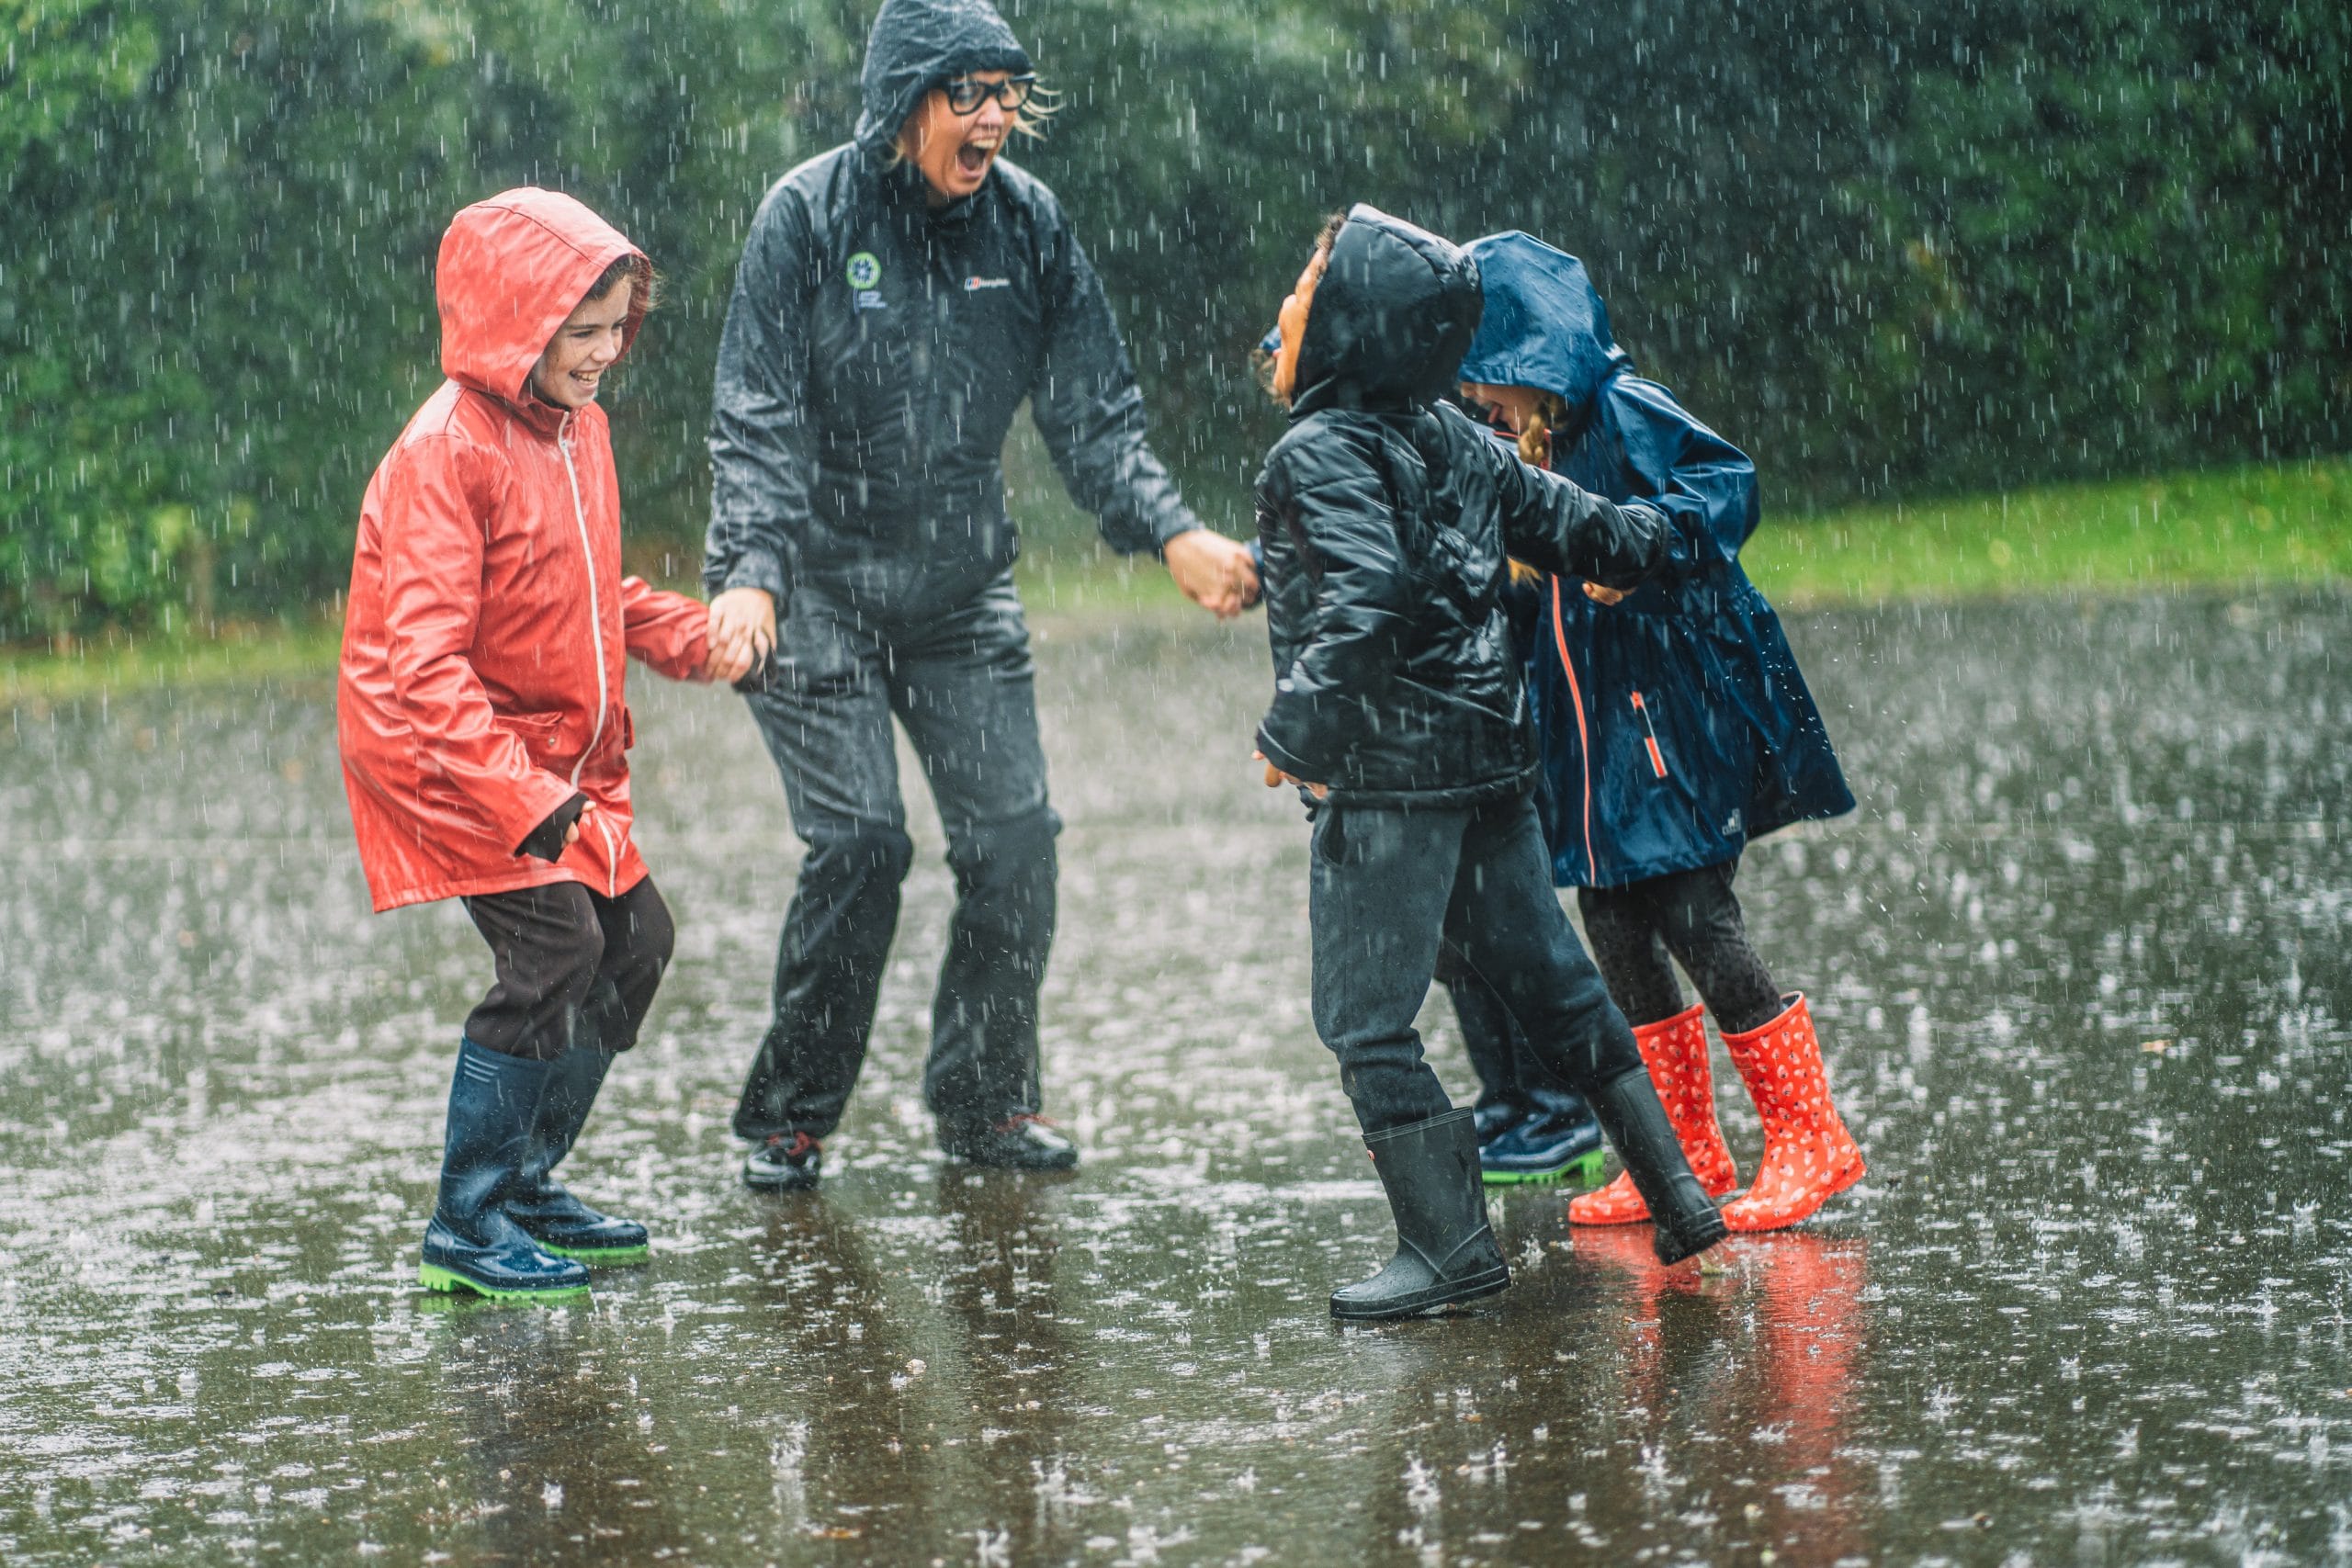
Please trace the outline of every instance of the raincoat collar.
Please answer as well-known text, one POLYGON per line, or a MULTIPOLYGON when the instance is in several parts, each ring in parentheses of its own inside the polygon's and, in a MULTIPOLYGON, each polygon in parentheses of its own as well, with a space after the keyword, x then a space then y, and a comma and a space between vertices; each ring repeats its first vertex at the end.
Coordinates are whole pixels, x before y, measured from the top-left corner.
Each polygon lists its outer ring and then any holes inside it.
MULTIPOLYGON (((442 328, 441 367, 451 380, 503 401, 535 428, 553 435, 561 430, 566 411, 545 402, 529 390, 529 377, 555 333, 605 269, 624 255, 643 255, 627 238, 572 197, 536 187, 517 187, 459 211, 442 239, 436 266, 436 296, 442 328)), ((632 299, 623 357, 641 324, 647 302, 640 289, 632 299)))
POLYGON ((887 158, 909 116, 930 87, 967 72, 1000 70, 1021 73, 1032 70, 1029 57, 996 9, 985 0, 886 0, 871 27, 861 78, 862 107, 854 140, 870 154, 887 158))
POLYGON ((1485 292, 1486 310, 1460 368, 1461 380, 1488 385, 1531 387, 1556 394, 1567 408, 1567 417, 1555 435, 1572 435, 1587 423, 1600 388, 1611 375, 1633 370, 1631 357, 1614 343, 1607 310, 1580 260, 1525 233, 1513 231, 1480 238, 1464 248, 1476 264, 1485 292))
POLYGON ((978 189, 933 209, 929 200, 931 187, 922 172, 910 159, 892 162, 888 150, 868 156, 878 169, 877 178, 887 203, 904 233, 915 233, 919 224, 955 234, 968 227, 980 199, 999 175, 998 168, 992 165, 978 189))
POLYGON ((1351 209, 1311 302, 1303 335, 1290 415, 1294 421, 1328 407, 1396 412, 1434 400, 1453 389, 1457 365, 1479 324, 1481 303, 1478 266, 1458 248, 1441 237, 1362 203, 1351 209))

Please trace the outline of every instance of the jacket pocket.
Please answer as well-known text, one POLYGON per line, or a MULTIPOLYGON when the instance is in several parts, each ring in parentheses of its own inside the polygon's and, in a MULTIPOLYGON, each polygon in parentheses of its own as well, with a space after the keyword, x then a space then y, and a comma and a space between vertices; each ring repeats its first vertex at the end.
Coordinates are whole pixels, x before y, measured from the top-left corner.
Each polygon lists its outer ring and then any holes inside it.
POLYGON ((621 745, 625 751, 633 749, 637 739, 632 712, 625 703, 621 709, 621 745))
POLYGON ((557 752, 560 738, 563 719, 560 714, 500 713, 493 714, 493 725, 516 736, 535 761, 543 762, 557 752))
POLYGON ((1327 799, 1318 804, 1311 838, 1311 845, 1316 857, 1333 867, 1346 864, 1347 836, 1341 812, 1334 803, 1327 799))
POLYGON ((1665 781, 1669 775, 1651 716, 1649 706, 1641 691, 1631 692, 1630 702, 1642 726, 1646 751, 1656 778, 1665 781))

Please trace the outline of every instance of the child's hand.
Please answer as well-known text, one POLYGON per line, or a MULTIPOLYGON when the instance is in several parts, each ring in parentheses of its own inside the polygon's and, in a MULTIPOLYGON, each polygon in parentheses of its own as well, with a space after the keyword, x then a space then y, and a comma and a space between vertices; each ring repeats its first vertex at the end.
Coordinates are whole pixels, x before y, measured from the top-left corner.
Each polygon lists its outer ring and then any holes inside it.
POLYGON ((567 848, 579 840, 585 819, 597 808, 591 800, 582 806, 578 817, 566 828, 563 842, 567 848))
POLYGON ((775 608, 773 597, 763 589, 739 588, 724 591, 710 601, 707 626, 708 647, 703 673, 708 680, 729 682, 740 680, 773 650, 776 638, 775 608))
POLYGON ((1312 784, 1283 771, 1265 758, 1261 750, 1253 750, 1252 758, 1265 763, 1265 785, 1269 788, 1276 788, 1285 784, 1306 789, 1318 801, 1329 797, 1329 784, 1312 784))
POLYGON ((1188 530, 1168 540, 1161 552, 1174 581, 1189 599, 1225 620, 1234 617, 1256 601, 1260 590, 1257 574, 1246 546, 1205 527, 1188 530))
POLYGON ((1589 598, 1601 605, 1614 605, 1622 602, 1627 595, 1629 591, 1611 589, 1588 580, 1582 585, 1584 592, 1589 598))

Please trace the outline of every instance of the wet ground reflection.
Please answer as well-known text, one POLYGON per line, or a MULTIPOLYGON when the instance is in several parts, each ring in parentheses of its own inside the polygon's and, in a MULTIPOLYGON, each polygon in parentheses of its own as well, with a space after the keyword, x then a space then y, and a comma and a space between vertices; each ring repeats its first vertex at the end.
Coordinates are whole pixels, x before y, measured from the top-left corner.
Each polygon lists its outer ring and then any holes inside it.
MULTIPOLYGON (((1588 1549, 1608 1560, 2308 1562, 2352 1559, 2352 1226, 2346 1222, 2352 870, 2342 823, 2352 761, 2352 604, 2326 598, 2013 606, 1793 619, 1792 631, 1866 804, 1860 818, 1760 847, 1741 881, 1767 954, 1809 991, 1873 1175, 1802 1233, 1740 1240, 1712 1271, 1657 1271, 1631 1235, 1569 1232, 1555 1195, 1512 1193, 1494 1205, 1519 1285, 1454 1319, 1340 1332, 1322 1299, 1379 1251, 1385 1213, 1305 1010, 1304 842, 1295 809, 1256 785, 1241 758, 1265 674, 1260 629, 1045 625, 1040 674, 1063 813, 1064 928, 1046 996, 1049 1092, 1091 1157, 1068 1179, 979 1175, 935 1156, 915 1084, 949 884, 929 823, 866 1078, 821 1195, 764 1200, 735 1184, 725 1118, 756 1027, 792 858, 775 781, 739 706, 705 694, 639 689, 644 840, 681 919, 680 958, 639 1050, 621 1064, 577 1159, 582 1190, 657 1223, 657 1259, 564 1312, 430 1302, 409 1286, 457 1021, 482 978, 477 938, 454 909, 370 919, 348 846, 324 692, 124 700, 0 716, 0 1560, 536 1562, 1548 1562, 1588 1549)), ((1440 1008, 1424 1015, 1448 1082, 1468 1078, 1440 1008)), ((1722 1113, 1744 1162, 1758 1145, 1754 1117, 1728 1092, 1722 1113)))

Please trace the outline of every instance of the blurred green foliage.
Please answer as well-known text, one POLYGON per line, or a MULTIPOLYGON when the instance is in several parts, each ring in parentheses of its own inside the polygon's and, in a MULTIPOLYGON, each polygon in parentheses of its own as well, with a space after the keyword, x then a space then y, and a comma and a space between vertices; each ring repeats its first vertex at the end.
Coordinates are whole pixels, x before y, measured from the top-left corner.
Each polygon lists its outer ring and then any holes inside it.
MULTIPOLYGON (((1254 461, 1279 424, 1245 365, 1323 211, 1364 198, 1458 236, 1523 226, 1586 257, 1638 363, 1758 457, 1775 506, 1798 508, 2345 449, 2351 382, 2351 10, 2290 0, 2144 6, 2110 0, 1983 0, 1960 14, 1867 0, 1438 3, 1434 0, 1016 0, 1002 6, 1065 102, 1049 141, 1014 153, 1061 192, 1112 290, 1166 451, 1205 516, 1238 528, 1254 461)), ((769 181, 847 134, 870 0, 0 0, 0 638, 296 615, 335 596, 367 475, 437 375, 431 265, 440 229, 464 202, 525 181, 569 188, 628 230, 666 272, 669 301, 611 392, 636 556, 655 570, 691 571, 707 485, 701 441, 712 349, 744 225, 769 181)), ((1029 503, 1024 462, 1015 486, 1042 546, 1080 536, 1068 507, 1029 503)))

